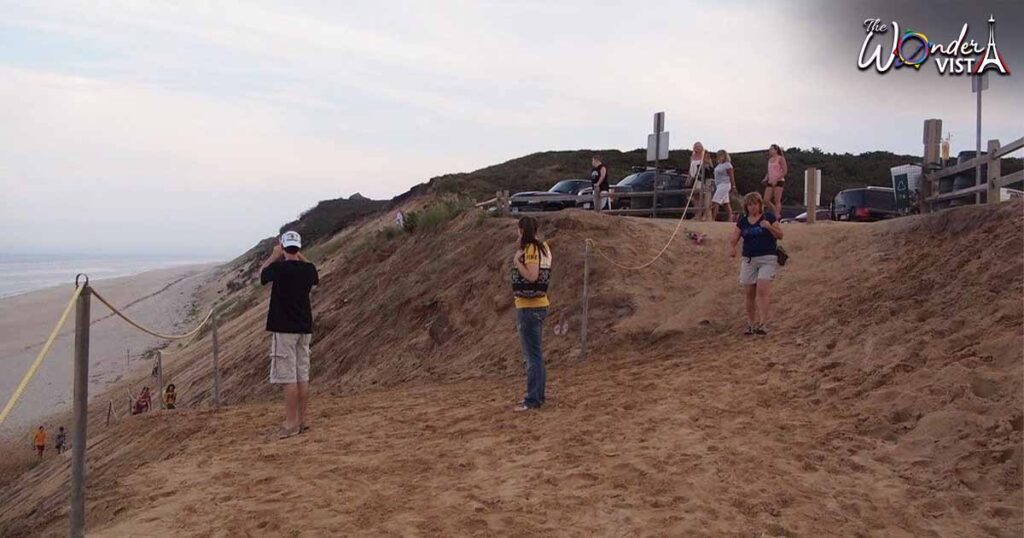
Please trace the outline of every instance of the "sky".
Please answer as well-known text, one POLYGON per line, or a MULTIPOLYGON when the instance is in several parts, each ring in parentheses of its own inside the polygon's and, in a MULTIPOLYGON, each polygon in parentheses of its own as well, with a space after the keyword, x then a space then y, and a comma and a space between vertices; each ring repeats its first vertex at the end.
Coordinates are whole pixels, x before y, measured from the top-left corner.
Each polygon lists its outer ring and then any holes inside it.
MULTIPOLYGON (((949 43, 968 22, 968 37, 987 44, 988 16, 995 15, 997 43, 1012 75, 994 76, 984 96, 984 139, 1016 140, 1024 132, 1024 2, 864 1, 573 2, 545 1, 491 2, 171 2, 64 1, 0 2, 0 246, 5 251, 53 253, 154 254, 231 258, 320 200, 359 194, 387 199, 440 174, 469 171, 538 151, 578 149, 635 149, 645 144, 654 111, 665 111, 672 148, 688 147, 698 139, 707 147, 741 151, 765 148, 771 143, 853 153, 876 150, 921 155, 923 119, 942 118, 955 150, 974 148, 975 102, 967 77, 939 75, 931 59, 919 70, 904 68, 883 74, 856 68, 869 17, 925 33, 934 42, 949 43)), ((871 41, 889 51, 892 29, 871 41)))

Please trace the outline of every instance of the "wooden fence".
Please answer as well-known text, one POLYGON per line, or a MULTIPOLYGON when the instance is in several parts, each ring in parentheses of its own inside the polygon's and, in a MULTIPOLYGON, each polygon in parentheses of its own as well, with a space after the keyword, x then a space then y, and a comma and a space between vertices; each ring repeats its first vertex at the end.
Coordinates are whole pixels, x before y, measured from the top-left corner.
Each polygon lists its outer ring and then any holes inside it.
POLYGON ((941 134, 941 120, 932 119, 925 121, 925 144, 924 161, 926 168, 920 188, 920 211, 924 213, 936 210, 951 202, 969 197, 968 203, 981 203, 981 194, 985 194, 987 204, 991 204, 1000 202, 1000 189, 1024 180, 1024 169, 1004 176, 1001 170, 1001 158, 1024 147, 1024 137, 1019 138, 1002 147, 998 140, 989 140, 986 155, 976 155, 973 159, 953 166, 943 167, 937 151, 941 134), (987 172, 982 178, 982 183, 946 192, 940 192, 939 181, 982 166, 987 167, 987 172))

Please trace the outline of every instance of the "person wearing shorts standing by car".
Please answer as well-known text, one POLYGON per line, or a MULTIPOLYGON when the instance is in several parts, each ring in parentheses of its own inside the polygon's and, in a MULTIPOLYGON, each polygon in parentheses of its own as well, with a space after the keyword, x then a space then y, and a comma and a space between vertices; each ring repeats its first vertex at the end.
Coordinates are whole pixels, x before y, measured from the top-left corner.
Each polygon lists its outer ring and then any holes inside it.
POLYGON ((766 325, 769 309, 769 294, 779 266, 777 241, 783 237, 782 228, 774 214, 765 211, 765 202, 759 193, 755 192, 746 195, 742 201, 745 214, 738 219, 731 240, 731 256, 736 257, 739 240, 743 241, 739 281, 745 290, 746 308, 748 323, 745 335, 767 335, 766 325))
POLYGON ((610 189, 607 168, 603 163, 600 156, 594 155, 592 158, 592 170, 590 176, 594 191, 600 196, 599 200, 600 209, 611 209, 611 200, 608 194, 610 189))
POLYGON ((715 221, 717 218, 719 207, 724 206, 727 211, 727 216, 728 222, 733 222, 733 215, 731 203, 731 194, 735 189, 735 178, 733 166, 729 154, 724 150, 717 151, 717 164, 714 169, 714 175, 715 189, 712 201, 711 220, 715 221))
POLYGON ((283 385, 286 407, 286 420, 281 428, 279 437, 283 439, 307 431, 309 427, 306 420, 310 363, 310 346, 313 322, 310 294, 313 287, 319 284, 317 268, 301 254, 301 237, 296 231, 286 231, 260 269, 260 280, 262 285, 273 283, 268 313, 266 328, 271 334, 271 346, 270 383, 283 385))
POLYGON ((769 157, 766 175, 762 181, 765 186, 764 202, 770 209, 772 208, 777 218, 782 218, 782 198, 786 176, 788 172, 788 164, 782 151, 781 147, 776 144, 772 144, 769 148, 769 157))

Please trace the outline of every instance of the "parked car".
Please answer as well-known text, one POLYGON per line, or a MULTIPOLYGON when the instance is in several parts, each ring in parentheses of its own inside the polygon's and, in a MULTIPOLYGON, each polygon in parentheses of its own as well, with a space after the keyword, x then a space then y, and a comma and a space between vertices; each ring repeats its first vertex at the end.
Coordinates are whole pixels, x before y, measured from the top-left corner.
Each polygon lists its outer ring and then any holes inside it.
POLYGON ((841 220, 866 222, 893 218, 899 215, 896 210, 894 190, 888 187, 880 187, 871 186, 860 188, 847 189, 838 193, 833 200, 831 208, 831 220, 841 220))
POLYGON ((676 193, 657 196, 658 208, 677 208, 681 210, 685 205, 690 189, 685 187, 686 176, 672 170, 659 172, 655 184, 655 172, 651 170, 641 170, 627 176, 611 187, 612 192, 621 196, 617 196, 613 204, 613 208, 620 209, 648 209, 652 208, 653 197, 649 196, 629 196, 629 193, 637 192, 666 191, 676 191, 676 193))
POLYGON ((589 179, 566 179, 558 182, 547 191, 530 191, 517 193, 510 197, 510 208, 512 212, 543 211, 555 211, 568 208, 578 207, 583 202, 580 198, 573 199, 563 198, 567 196, 578 196, 583 189, 590 189, 593 185, 589 179))
MULTIPOLYGON (((816 221, 831 220, 831 209, 827 208, 818 208, 816 211, 816 221)), ((805 211, 792 218, 783 218, 782 223, 795 222, 807 222, 808 213, 805 211)))

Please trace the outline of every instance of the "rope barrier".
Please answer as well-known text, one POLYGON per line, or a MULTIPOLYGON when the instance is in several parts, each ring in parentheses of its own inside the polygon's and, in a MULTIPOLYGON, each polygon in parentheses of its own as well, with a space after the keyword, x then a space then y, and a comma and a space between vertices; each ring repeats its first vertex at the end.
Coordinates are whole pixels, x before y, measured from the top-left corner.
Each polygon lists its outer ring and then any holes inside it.
POLYGON ((75 290, 70 299, 67 305, 44 345, 4 407, 0 414, 0 425, 2 425, 13 408, 19 399, 30 381, 34 376, 40 365, 52 346, 57 336, 85 286, 76 286, 75 290))
POLYGON ((108 307, 111 311, 136 328, 155 337, 171 340, 177 340, 187 338, 196 334, 209 322, 215 312, 213 308, 202 321, 192 330, 186 333, 178 335, 170 335, 157 332, 144 326, 132 319, 115 307, 103 297, 93 287, 90 292, 101 302, 108 307))
POLYGON ((647 262, 638 266, 628 266, 617 262, 604 253, 592 238, 586 238, 585 242, 590 243, 598 254, 610 263, 622 269, 629 270, 639 270, 648 267, 657 261, 667 250, 677 235, 686 217, 687 212, 692 200, 694 190, 696 190, 696 182, 698 177, 703 185, 704 162, 702 160, 697 172, 694 185, 691 189, 681 216, 677 223, 675 228, 667 242, 654 258, 647 262))

